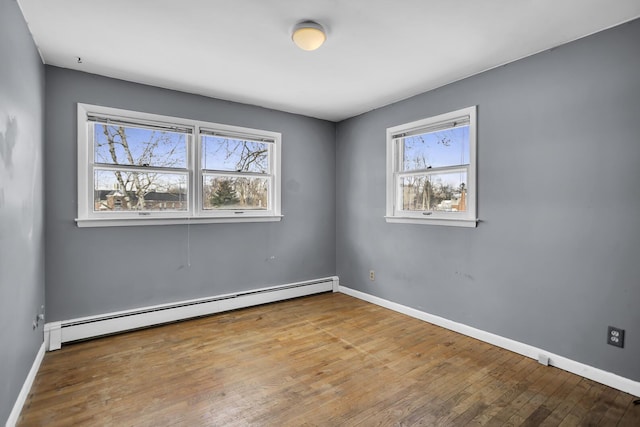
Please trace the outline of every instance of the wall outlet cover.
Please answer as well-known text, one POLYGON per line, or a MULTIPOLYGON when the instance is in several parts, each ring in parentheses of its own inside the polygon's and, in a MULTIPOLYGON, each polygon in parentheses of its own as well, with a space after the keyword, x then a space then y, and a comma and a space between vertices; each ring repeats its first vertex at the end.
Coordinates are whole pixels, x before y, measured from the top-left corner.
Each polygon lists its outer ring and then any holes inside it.
POLYGON ((608 326, 608 335, 607 342, 608 344, 622 348, 624 347, 624 330, 622 329, 611 326, 608 326))

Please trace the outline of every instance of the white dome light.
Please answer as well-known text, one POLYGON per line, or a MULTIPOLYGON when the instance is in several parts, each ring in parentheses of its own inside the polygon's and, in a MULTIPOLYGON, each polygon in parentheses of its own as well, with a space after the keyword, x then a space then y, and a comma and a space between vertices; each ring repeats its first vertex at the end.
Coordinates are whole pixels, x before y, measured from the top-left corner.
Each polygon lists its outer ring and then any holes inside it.
POLYGON ((318 23, 311 21, 306 21, 299 23, 293 28, 292 39, 297 46, 302 49, 308 51, 312 51, 317 49, 326 41, 326 35, 323 27, 318 23))

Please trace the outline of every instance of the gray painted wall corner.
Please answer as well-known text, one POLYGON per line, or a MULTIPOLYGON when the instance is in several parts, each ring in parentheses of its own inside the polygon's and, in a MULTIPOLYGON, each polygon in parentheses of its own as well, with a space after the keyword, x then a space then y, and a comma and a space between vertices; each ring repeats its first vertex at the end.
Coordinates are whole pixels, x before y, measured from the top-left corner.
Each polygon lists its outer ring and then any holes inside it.
POLYGON ((640 204, 639 179, 640 147, 637 143, 637 124, 640 120, 640 57, 636 50, 640 38, 640 19, 606 31, 339 123, 337 133, 337 272, 343 285, 543 349, 640 382, 640 311, 636 308, 640 297, 636 267, 640 235, 640 204), (472 105, 478 105, 478 210, 481 223, 474 229, 385 223, 385 128, 472 105), (608 324, 627 329, 627 343, 623 350, 605 344, 608 324), (368 270, 376 270, 376 282, 369 281, 368 270))
POLYGON ((45 301, 44 278, 44 238, 43 217, 44 213, 43 170, 44 68, 17 3, 13 0, 0 0, 0 123, 0 340, 3 344, 0 353, 0 422, 4 423, 8 418, 43 341, 43 324, 32 330, 32 324, 45 301))

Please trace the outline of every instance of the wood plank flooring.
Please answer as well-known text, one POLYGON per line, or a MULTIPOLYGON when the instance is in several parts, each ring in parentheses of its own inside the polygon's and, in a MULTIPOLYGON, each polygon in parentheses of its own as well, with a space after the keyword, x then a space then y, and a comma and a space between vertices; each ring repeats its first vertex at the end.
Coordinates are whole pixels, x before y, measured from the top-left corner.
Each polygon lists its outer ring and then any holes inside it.
POLYGON ((640 406, 633 405, 633 396, 496 347, 342 294, 326 293, 207 317, 70 345, 46 354, 19 420, 18 426, 405 426, 415 425, 470 426, 570 426, 587 425, 610 426, 640 426, 640 406))

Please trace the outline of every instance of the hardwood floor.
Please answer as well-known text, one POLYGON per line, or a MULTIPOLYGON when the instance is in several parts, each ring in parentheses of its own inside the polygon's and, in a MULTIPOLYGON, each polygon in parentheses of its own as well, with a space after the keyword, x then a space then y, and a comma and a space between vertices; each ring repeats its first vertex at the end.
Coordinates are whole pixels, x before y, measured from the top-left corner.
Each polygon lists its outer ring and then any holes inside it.
POLYGON ((633 406, 633 396, 493 346, 342 294, 327 293, 64 346, 61 350, 46 354, 19 420, 19 426, 135 426, 198 425, 310 426, 447 425, 640 426, 640 406, 633 406))

